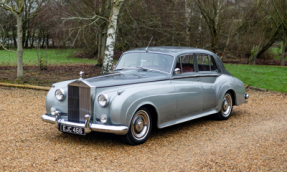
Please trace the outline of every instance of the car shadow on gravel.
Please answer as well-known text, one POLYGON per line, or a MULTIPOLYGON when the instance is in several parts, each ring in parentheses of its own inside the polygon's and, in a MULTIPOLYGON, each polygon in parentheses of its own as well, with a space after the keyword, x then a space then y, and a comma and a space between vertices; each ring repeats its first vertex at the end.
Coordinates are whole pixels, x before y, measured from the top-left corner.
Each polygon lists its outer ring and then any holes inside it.
POLYGON ((171 126, 161 129, 154 129, 151 134, 150 137, 150 138, 157 137, 165 137, 170 135, 174 135, 178 133, 176 132, 185 132, 188 128, 188 130, 194 128, 192 127, 197 127, 203 125, 208 125, 207 123, 219 121, 218 120, 217 121, 213 115, 209 115, 201 118, 196 119, 182 123, 171 126))
POLYGON ((59 133, 51 138, 47 138, 50 140, 61 140, 62 142, 77 143, 87 145, 108 145, 112 146, 120 144, 125 144, 121 141, 120 136, 112 134, 105 133, 101 133, 93 132, 84 136, 67 133, 62 133, 64 132, 56 131, 59 132, 59 133))
MULTIPOLYGON (((63 133, 59 131, 56 131, 60 133, 53 135, 49 138, 46 139, 51 140, 52 140, 70 143, 79 143, 79 144, 88 146, 91 145, 101 145, 110 146, 112 147, 117 145, 118 146, 122 146, 127 145, 126 143, 122 141, 121 136, 113 134, 93 132, 84 136, 80 135, 76 135, 67 133, 63 133)), ((215 118, 211 115, 209 116, 208 116, 197 119, 179 124, 165 128, 161 129, 153 129, 149 138, 147 141, 148 143, 150 139, 152 139, 156 142, 169 137, 178 133, 183 133, 187 131, 187 130, 191 130, 194 128, 192 127, 197 127, 207 125, 211 122, 216 122, 215 118)))

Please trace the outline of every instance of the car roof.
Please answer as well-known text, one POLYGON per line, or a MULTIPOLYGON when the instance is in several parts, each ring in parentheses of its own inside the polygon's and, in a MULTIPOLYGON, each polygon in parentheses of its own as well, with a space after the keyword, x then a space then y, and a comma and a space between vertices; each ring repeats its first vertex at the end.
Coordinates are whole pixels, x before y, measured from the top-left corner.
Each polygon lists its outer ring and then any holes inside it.
MULTIPOLYGON (((175 57, 176 57, 183 54, 194 53, 203 53, 214 56, 213 57, 216 62, 217 66, 220 73, 224 73, 230 75, 231 75, 225 68, 221 60, 217 55, 210 51, 202 49, 190 47, 171 46, 160 46, 156 47, 150 47, 148 48, 148 52, 165 54, 174 56, 175 57)), ((127 51, 123 54, 129 53, 136 52, 146 52, 146 48, 144 47, 140 48, 138 48, 127 51)))
MULTIPOLYGON (((168 54, 173 56, 177 56, 181 54, 190 53, 205 53, 214 55, 213 53, 207 50, 197 48, 189 47, 171 46, 160 46, 156 47, 150 47, 148 48, 148 52, 160 53, 164 54, 168 54)), ((144 47, 140 48, 138 48, 130 50, 124 53, 137 52, 146 52, 146 48, 144 47)))

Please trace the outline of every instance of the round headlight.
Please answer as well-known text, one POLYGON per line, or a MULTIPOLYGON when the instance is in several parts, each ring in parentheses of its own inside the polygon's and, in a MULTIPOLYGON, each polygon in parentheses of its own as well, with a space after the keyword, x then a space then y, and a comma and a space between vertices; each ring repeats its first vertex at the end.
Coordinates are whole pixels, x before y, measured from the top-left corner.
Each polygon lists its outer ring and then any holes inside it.
POLYGON ((64 100, 65 96, 65 91, 62 89, 57 89, 55 92, 55 97, 60 101, 64 100))
POLYGON ((108 105, 109 101, 108 96, 104 94, 100 94, 98 97, 98 102, 100 105, 100 106, 104 107, 108 105))
POLYGON ((51 110, 51 115, 55 115, 56 109, 55 107, 51 107, 50 112, 51 110))

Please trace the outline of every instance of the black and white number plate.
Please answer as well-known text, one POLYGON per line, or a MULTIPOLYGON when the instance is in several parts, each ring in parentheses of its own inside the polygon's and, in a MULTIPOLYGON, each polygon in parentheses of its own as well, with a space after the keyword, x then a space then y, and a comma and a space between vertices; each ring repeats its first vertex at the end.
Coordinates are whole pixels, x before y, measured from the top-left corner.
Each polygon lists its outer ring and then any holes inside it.
POLYGON ((81 135, 85 135, 84 128, 75 127, 71 126, 61 125, 60 128, 61 131, 69 133, 77 134, 81 135))

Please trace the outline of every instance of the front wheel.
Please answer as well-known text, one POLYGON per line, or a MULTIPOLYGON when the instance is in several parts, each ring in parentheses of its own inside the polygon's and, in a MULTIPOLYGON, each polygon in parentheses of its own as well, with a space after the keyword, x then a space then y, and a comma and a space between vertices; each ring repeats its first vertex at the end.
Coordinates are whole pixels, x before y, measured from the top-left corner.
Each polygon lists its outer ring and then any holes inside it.
POLYGON ((231 113, 233 108, 232 95, 231 96, 230 92, 227 92, 224 96, 223 101, 222 99, 222 104, 221 109, 216 115, 217 118, 221 120, 227 120, 229 117, 231 113))
POLYGON ((126 135, 122 136, 124 141, 131 145, 136 145, 144 143, 148 138, 150 134, 152 127, 152 120, 150 112, 147 108, 141 108, 135 113, 131 121, 131 122, 128 133, 126 135))

